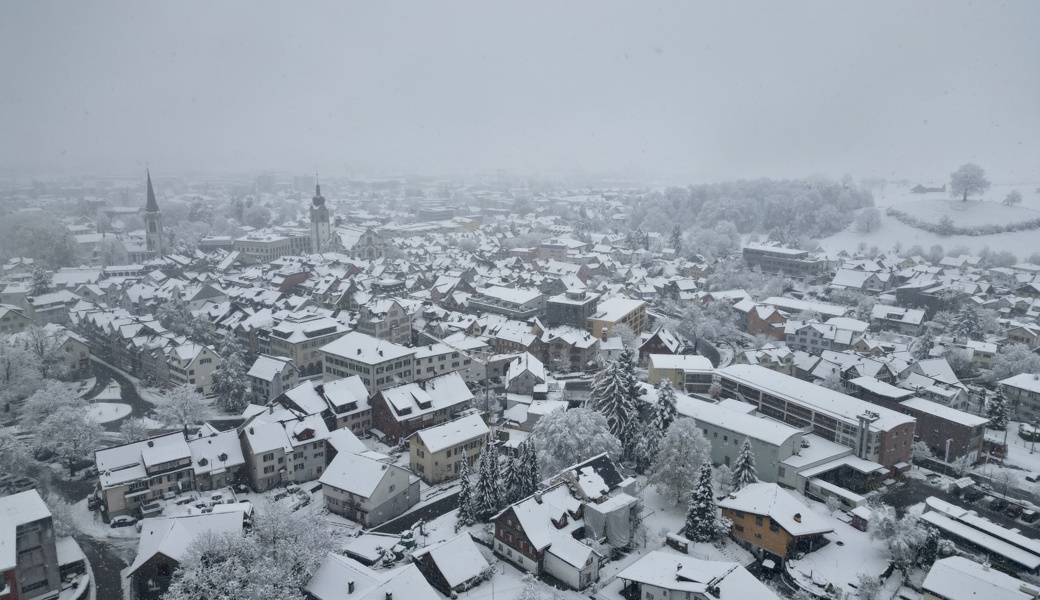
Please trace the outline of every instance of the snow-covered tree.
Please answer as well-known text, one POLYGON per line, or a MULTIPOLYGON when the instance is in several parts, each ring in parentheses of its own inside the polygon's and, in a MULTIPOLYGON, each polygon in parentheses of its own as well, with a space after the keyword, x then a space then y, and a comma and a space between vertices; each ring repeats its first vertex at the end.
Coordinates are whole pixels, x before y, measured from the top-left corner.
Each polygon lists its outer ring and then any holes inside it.
POLYGON ((41 377, 45 379, 61 379, 66 375, 64 358, 61 352, 61 348, 66 338, 66 333, 59 329, 31 326, 18 336, 18 341, 30 354, 34 358, 41 377))
POLYGON ((80 533, 80 528, 77 523, 72 504, 65 500, 55 492, 43 492, 42 498, 50 511, 52 519, 55 537, 65 537, 80 533))
POLYGON ((910 566, 915 562, 920 551, 924 546, 927 540, 927 532, 917 516, 910 513, 905 514, 902 518, 897 518, 895 510, 892 506, 878 502, 871 504, 872 517, 868 531, 870 539, 882 541, 889 551, 893 563, 906 575, 910 566))
POLYGON ((564 596, 559 593, 556 589, 540 581, 530 574, 525 574, 521 580, 524 586, 519 595, 515 596, 515 600, 563 600, 564 596))
POLYGON ((829 370, 824 377, 815 381, 816 384, 833 391, 844 392, 844 382, 842 381, 840 372, 837 368, 829 370))
POLYGON ((86 402, 62 383, 54 380, 44 380, 40 388, 27 398, 21 409, 22 417, 22 422, 32 427, 37 427, 51 414, 65 408, 69 408, 76 412, 81 413, 85 410, 86 402))
POLYGON ((700 466, 697 477, 697 481, 691 495, 685 525, 685 536, 690 540, 696 542, 710 542, 716 540, 722 532, 721 520, 719 515, 714 497, 712 471, 710 462, 706 460, 700 466))
POLYGON ((14 475, 24 475, 27 471, 30 464, 31 464, 28 450, 23 442, 15 436, 11 429, 5 427, 0 424, 0 465, 4 465, 5 470, 14 475))
POLYGON ((670 380, 666 379, 662 379, 657 388, 658 399, 651 409, 650 425, 655 429, 661 432, 665 432, 675 420, 677 416, 677 404, 675 391, 670 380))
POLYGON ((674 223, 669 240, 669 245, 675 252, 675 256, 682 256, 683 242, 683 233, 682 228, 679 223, 674 223))
POLYGON ((533 441, 529 438, 520 444, 520 479, 522 486, 519 492, 519 497, 524 498, 536 492, 540 484, 541 479, 539 469, 539 464, 537 452, 533 441))
POLYGON ((969 195, 975 195, 980 194, 989 189, 991 184, 986 178, 984 168, 972 163, 963 164, 956 172, 951 173, 950 191, 951 197, 962 197, 962 200, 966 202, 969 195))
POLYGON ((34 358, 23 345, 12 342, 8 335, 0 335, 0 412, 7 412, 11 410, 13 403, 25 399, 44 383, 38 367, 34 358))
POLYGON ((988 428, 1001 431, 1006 429, 1010 416, 1010 408, 1003 391, 998 389, 995 395, 986 402, 986 416, 990 421, 988 428))
POLYGON ((195 386, 190 384, 185 384, 171 389, 163 396, 161 402, 155 409, 155 419, 169 426, 182 426, 186 435, 190 426, 202 423, 206 417, 207 405, 204 397, 196 391, 195 386))
POLYGON ((576 409, 555 411, 539 419, 532 433, 532 437, 537 443, 538 466, 541 473, 556 473, 562 469, 580 461, 605 452, 614 460, 620 459, 621 447, 619 440, 611 433, 605 417, 596 410, 578 408, 576 409))
POLYGON ((459 476, 460 486, 456 529, 472 525, 476 522, 476 518, 473 494, 473 486, 470 480, 470 472, 469 461, 466 452, 463 450, 462 463, 459 476))
POLYGON ((31 281, 29 295, 34 297, 49 293, 52 285, 52 277, 51 273, 44 269, 39 267, 34 267, 31 273, 31 281))
POLYGON ((724 494, 728 494, 733 491, 733 472, 730 467, 723 464, 714 469, 714 474, 715 486, 724 494))
POLYGON ((930 459, 935 457, 926 442, 922 441, 917 441, 912 444, 911 449, 911 455, 913 463, 917 464, 921 461, 930 459))
POLYGON ((859 573, 857 576, 857 595, 860 600, 876 600, 879 598, 882 586, 877 576, 866 573, 859 573))
POLYGON ((1017 190, 1013 190, 1007 194, 1003 202, 1006 205, 1010 206, 1014 206, 1021 203, 1023 199, 1022 193, 1017 190))
POLYGON ((881 214, 880 210, 874 207, 862 208, 855 220, 856 229, 861 232, 869 233, 879 228, 881 224, 881 214))
POLYGON ((981 318, 977 307, 972 301, 965 301, 957 312, 954 320, 952 332, 955 337, 960 339, 977 341, 983 339, 984 333, 981 322, 981 318))
POLYGON ((602 414, 608 423, 609 432, 620 440, 624 449, 627 442, 632 439, 634 421, 637 416, 635 407, 631 400, 629 380, 620 360, 611 363, 596 375, 589 400, 590 406, 602 414))
POLYGON ((972 351, 965 348, 947 348, 943 355, 956 376, 961 379, 971 377, 978 375, 979 371, 978 365, 974 362, 972 351))
POLYGON ((1040 374, 1040 356, 1031 351, 1027 345, 1014 343, 1005 345, 997 351, 993 358, 991 367, 992 371, 987 379, 996 382, 1024 373, 1040 374))
POLYGON ((49 414, 35 429, 35 447, 40 450, 49 450, 62 459, 69 468, 71 476, 76 474, 76 462, 90 456, 100 446, 103 429, 95 420, 85 415, 79 410, 65 405, 49 414))
POLYGON ((699 465, 710 458, 710 444, 692 418, 681 418, 672 423, 662 440, 656 459, 651 467, 648 482, 654 485, 658 492, 673 499, 677 503, 688 497, 697 480, 699 465))
POLYGON ((502 472, 502 485, 501 483, 503 505, 510 505, 523 498, 521 495, 525 486, 523 470, 522 457, 509 457, 505 462, 502 472))
POLYGON ((483 522, 488 522, 499 510, 501 506, 501 493, 497 453, 492 444, 488 443, 480 455, 477 479, 474 491, 474 511, 477 519, 483 522))
POLYGON ((303 588, 321 563, 335 547, 335 540, 316 511, 306 509, 293 513, 284 504, 266 503, 262 510, 257 509, 252 529, 244 533, 203 534, 189 547, 187 555, 175 573, 170 587, 163 600, 196 600, 200 598, 219 598, 223 600, 253 600, 257 598, 276 598, 292 600, 304 600, 303 588))
POLYGON ((136 417, 132 417, 125 420, 120 426, 120 435, 125 443, 131 443, 137 441, 143 440, 149 437, 149 427, 144 419, 136 417))
POLYGON ((249 386, 247 374, 248 370, 245 365, 244 351, 234 336, 228 336, 218 351, 221 358, 221 364, 213 371, 212 378, 213 390, 217 397, 217 404, 228 413, 240 413, 249 403, 249 386))
POLYGON ((733 466, 733 474, 732 485, 735 490, 739 490, 753 483, 758 482, 756 465, 754 456, 749 439, 745 438, 739 454, 733 466))

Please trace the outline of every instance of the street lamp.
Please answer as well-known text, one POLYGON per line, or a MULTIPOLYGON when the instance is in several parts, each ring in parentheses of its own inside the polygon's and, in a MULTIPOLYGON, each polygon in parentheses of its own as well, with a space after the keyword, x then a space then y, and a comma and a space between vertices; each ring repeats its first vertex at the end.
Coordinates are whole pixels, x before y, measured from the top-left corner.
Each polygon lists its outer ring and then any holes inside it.
POLYGON ((948 438, 945 443, 944 466, 944 474, 948 474, 948 461, 951 443, 953 442, 952 438, 948 438))

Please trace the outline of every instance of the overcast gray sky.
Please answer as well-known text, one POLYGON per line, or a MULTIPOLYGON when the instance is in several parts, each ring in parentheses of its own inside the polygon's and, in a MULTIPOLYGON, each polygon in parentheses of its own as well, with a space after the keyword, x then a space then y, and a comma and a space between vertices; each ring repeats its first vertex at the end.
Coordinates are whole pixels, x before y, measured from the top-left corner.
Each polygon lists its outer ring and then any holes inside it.
POLYGON ((0 11, 0 168, 19 171, 128 171, 150 162, 153 171, 185 169, 349 172, 364 169, 434 173, 490 169, 547 173, 574 170, 666 175, 693 182, 736 177, 793 177, 818 173, 942 180, 961 163, 972 161, 984 166, 996 182, 1040 181, 1040 2, 659 2, 647 3, 561 2, 66 2, 1 0, 0 11))

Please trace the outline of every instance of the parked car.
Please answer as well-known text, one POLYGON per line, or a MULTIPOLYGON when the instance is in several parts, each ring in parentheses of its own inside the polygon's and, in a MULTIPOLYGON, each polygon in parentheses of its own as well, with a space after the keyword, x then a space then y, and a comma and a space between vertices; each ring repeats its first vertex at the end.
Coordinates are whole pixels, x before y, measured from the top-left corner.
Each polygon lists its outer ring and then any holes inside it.
POLYGON ((989 506, 990 509, 996 511, 1002 511, 1008 507, 1009 503, 1006 499, 1000 498, 995 497, 990 501, 989 506))
POLYGON ((981 490, 975 487, 972 487, 965 491, 963 497, 965 501, 971 502, 975 502, 985 496, 985 493, 981 490))
POLYGON ((1023 512, 1020 518, 1023 522, 1032 524, 1040 520, 1040 512, 1031 509, 1023 511, 1023 512))
POLYGON ((140 514, 140 518, 150 518, 160 516, 164 510, 161 504, 155 503, 150 504, 146 504, 139 509, 140 514))
POLYGON ((93 511, 98 509, 101 504, 100 499, 96 496, 93 495, 88 497, 87 506, 88 510, 93 511))
POLYGON ((1019 504, 1011 503, 1004 511, 1007 516, 1012 519, 1017 519, 1021 515, 1023 511, 1023 507, 1019 504))
POLYGON ((114 528, 133 526, 137 523, 137 519, 133 517, 126 515, 122 515, 113 518, 110 525, 114 528))

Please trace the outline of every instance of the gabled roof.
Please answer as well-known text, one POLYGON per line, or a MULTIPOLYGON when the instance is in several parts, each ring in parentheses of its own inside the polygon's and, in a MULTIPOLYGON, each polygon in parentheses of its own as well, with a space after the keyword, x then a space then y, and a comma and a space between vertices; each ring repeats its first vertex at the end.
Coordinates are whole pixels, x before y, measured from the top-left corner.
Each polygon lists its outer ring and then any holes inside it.
POLYGON ((464 533, 452 539, 420 550, 412 555, 414 560, 428 555, 447 582, 449 587, 453 589, 479 576, 489 565, 480 552, 469 534, 464 533))
POLYGON ((217 512, 183 517, 155 518, 147 519, 142 522, 142 529, 136 557, 128 570, 129 576, 133 574, 158 553, 168 557, 179 563, 183 561, 191 544, 203 534, 243 533, 243 512, 234 512, 217 512))
POLYGON ((833 527, 800 502, 785 489, 774 483, 753 483, 719 501, 717 506, 751 514, 767 516, 792 535, 798 537, 824 533, 833 531, 833 527))
POLYGON ((439 425, 426 428, 412 435, 419 437, 432 454, 455 446, 472 439, 488 435, 490 431, 480 414, 473 414, 439 425))

